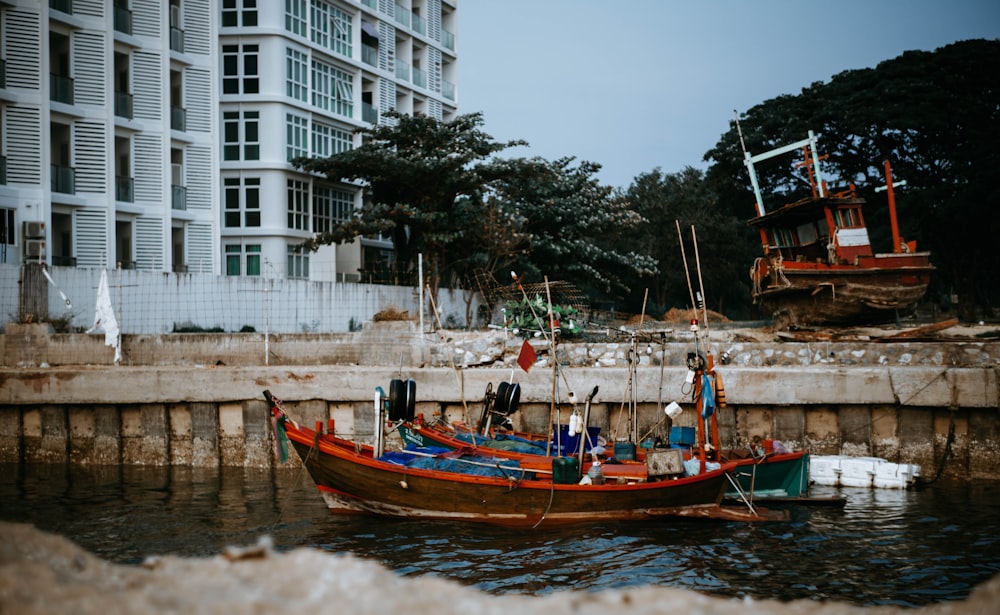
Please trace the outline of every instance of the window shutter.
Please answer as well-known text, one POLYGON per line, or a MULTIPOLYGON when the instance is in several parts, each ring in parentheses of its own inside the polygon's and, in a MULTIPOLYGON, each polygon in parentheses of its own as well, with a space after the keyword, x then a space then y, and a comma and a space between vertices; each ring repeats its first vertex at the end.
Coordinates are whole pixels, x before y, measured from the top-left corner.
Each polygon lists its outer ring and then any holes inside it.
POLYGON ((164 182, 165 162, 163 158, 163 136, 158 134, 141 133, 134 136, 135 197, 137 201, 144 201, 156 203, 161 203, 165 200, 164 182))
POLYGON ((30 108, 11 106, 6 109, 7 151, 18 152, 17 156, 7 157, 7 183, 14 183, 36 185, 41 185, 41 145, 39 137, 41 133, 40 110, 35 108, 30 108))
POLYGON ((133 57, 134 83, 133 95, 134 115, 136 119, 161 120, 164 96, 163 91, 165 78, 160 69, 161 58, 159 54, 136 51, 133 57))
POLYGON ((39 70, 39 60, 41 52, 40 15, 35 13, 9 9, 4 12, 6 76, 6 87, 40 90, 40 78, 43 74, 47 76, 48 70, 39 70))
POLYGON ((73 143, 76 174, 76 191, 82 193, 107 194, 107 149, 106 129, 103 122, 92 122, 80 121, 75 123, 73 143))
POLYGON ((135 228, 135 255, 137 268, 162 272, 164 259, 163 254, 164 247, 163 228, 163 219, 156 217, 147 217, 143 216, 136 219, 135 228))
POLYGON ((103 267, 107 265, 108 259, 108 244, 107 213, 106 209, 83 208, 75 212, 75 233, 77 267, 103 267))

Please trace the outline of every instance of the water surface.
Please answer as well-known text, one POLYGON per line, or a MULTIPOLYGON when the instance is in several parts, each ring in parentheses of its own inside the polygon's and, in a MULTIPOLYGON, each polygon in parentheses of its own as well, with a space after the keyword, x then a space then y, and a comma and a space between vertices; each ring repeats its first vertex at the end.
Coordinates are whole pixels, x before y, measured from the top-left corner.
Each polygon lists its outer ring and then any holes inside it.
POLYGON ((845 507, 792 506, 790 522, 752 524, 686 519, 597 524, 529 530, 445 522, 408 521, 330 514, 308 476, 298 470, 264 470, 120 467, 83 468, 55 465, 0 465, 0 520, 31 523, 38 528, 67 537, 94 554, 116 563, 135 564, 152 555, 213 556, 229 545, 251 545, 267 534, 281 551, 310 546, 333 553, 350 553, 379 562, 403 576, 431 575, 455 580, 493 594, 541 594, 568 589, 594 590, 645 585, 680 587, 726 597, 833 600, 861 605, 890 604, 916 606, 966 598, 973 587, 1000 573, 1000 483, 938 484, 911 491, 813 488, 813 495, 845 494, 845 507))

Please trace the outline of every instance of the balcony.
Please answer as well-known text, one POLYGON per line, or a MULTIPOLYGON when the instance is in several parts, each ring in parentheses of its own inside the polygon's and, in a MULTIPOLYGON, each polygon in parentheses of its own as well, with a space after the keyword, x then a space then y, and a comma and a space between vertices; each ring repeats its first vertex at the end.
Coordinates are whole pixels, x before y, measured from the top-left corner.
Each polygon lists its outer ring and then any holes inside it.
POLYGON ((116 201, 130 203, 134 202, 134 178, 125 176, 116 176, 116 201))
POLYGON ((73 14, 72 5, 72 0, 49 0, 49 9, 57 10, 66 14, 73 14))
POLYGON ((412 83, 416 86, 426 89, 427 85, 427 76, 426 72, 421 69, 414 67, 412 70, 412 83))
POLYGON ((186 131, 186 110, 181 107, 171 106, 171 129, 183 132, 186 131))
POLYGON ((50 73, 50 100, 67 104, 74 105, 74 95, 73 97, 74 88, 73 79, 67 76, 50 73))
POLYGON ((378 124, 378 109, 369 103, 362 103, 362 120, 371 124, 378 124))
POLYGON ((52 265, 55 266, 76 267, 77 261, 76 257, 68 256, 62 256, 52 255, 52 265))
POLYGON ((186 211, 186 186, 171 185, 171 207, 173 210, 186 211))
POLYGON ((451 51, 455 51, 455 36, 452 32, 442 29, 441 34, 441 42, 443 47, 451 51))
POLYGON ((442 96, 448 100, 455 101, 455 84, 446 80, 442 80, 442 96))
POLYGON ((115 31, 130 35, 132 34, 132 12, 124 7, 115 5, 113 8, 114 14, 114 27, 115 31))
POLYGON ((133 118, 133 97, 130 93, 122 92, 115 92, 114 107, 115 116, 131 119, 133 118))
POLYGON ((51 167, 51 191, 64 194, 75 194, 75 168, 53 164, 51 167))
POLYGON ((416 32, 421 35, 426 36, 426 24, 425 20, 415 13, 412 13, 412 29, 416 32))
POLYGON ((362 44, 361 47, 362 51, 361 58, 363 62, 371 66, 377 66, 378 54, 378 48, 368 45, 362 44))
POLYGON ((396 3, 394 13, 394 18, 396 22, 407 27, 411 26, 410 25, 410 19, 412 14, 409 10, 402 6, 396 3))
POLYGON ((179 53, 184 53, 184 32, 182 29, 175 27, 170 27, 170 49, 179 53))
POLYGON ((375 263, 358 269, 361 282, 370 284, 393 285, 403 286, 414 285, 418 283, 418 275, 416 271, 400 271, 390 264, 382 263, 375 263))
POLYGON ((171 266, 174 273, 188 273, 188 265, 181 263, 175 263, 171 266))
POLYGON ((410 80, 410 66, 408 63, 401 61, 397 59, 395 65, 395 75, 397 79, 408 81, 410 80))
POLYGON ((136 262, 127 260, 120 260, 116 262, 117 269, 124 270, 133 270, 137 269, 136 262))

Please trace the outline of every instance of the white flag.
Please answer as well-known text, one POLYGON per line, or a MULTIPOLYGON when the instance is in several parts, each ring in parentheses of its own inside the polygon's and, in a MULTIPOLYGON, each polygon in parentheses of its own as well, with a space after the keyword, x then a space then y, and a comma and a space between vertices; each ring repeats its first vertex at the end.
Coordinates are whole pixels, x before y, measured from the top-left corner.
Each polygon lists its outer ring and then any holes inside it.
POLYGON ((119 327, 114 312, 109 289, 106 270, 102 270, 97 295, 94 326, 86 332, 91 333, 100 328, 105 332, 105 345, 112 346, 115 350, 114 364, 119 365, 121 358, 119 327))

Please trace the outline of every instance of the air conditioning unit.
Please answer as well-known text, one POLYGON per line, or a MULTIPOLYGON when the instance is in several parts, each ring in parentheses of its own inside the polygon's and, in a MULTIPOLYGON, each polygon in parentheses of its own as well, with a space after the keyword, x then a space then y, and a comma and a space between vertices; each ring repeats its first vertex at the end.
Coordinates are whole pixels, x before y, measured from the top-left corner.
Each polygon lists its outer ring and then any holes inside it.
POLYGON ((45 241, 37 239, 29 239, 24 241, 24 256, 26 259, 39 260, 44 260, 45 256, 45 241))
POLYGON ((23 236, 25 239, 34 238, 45 238, 45 222, 23 221, 23 236))

